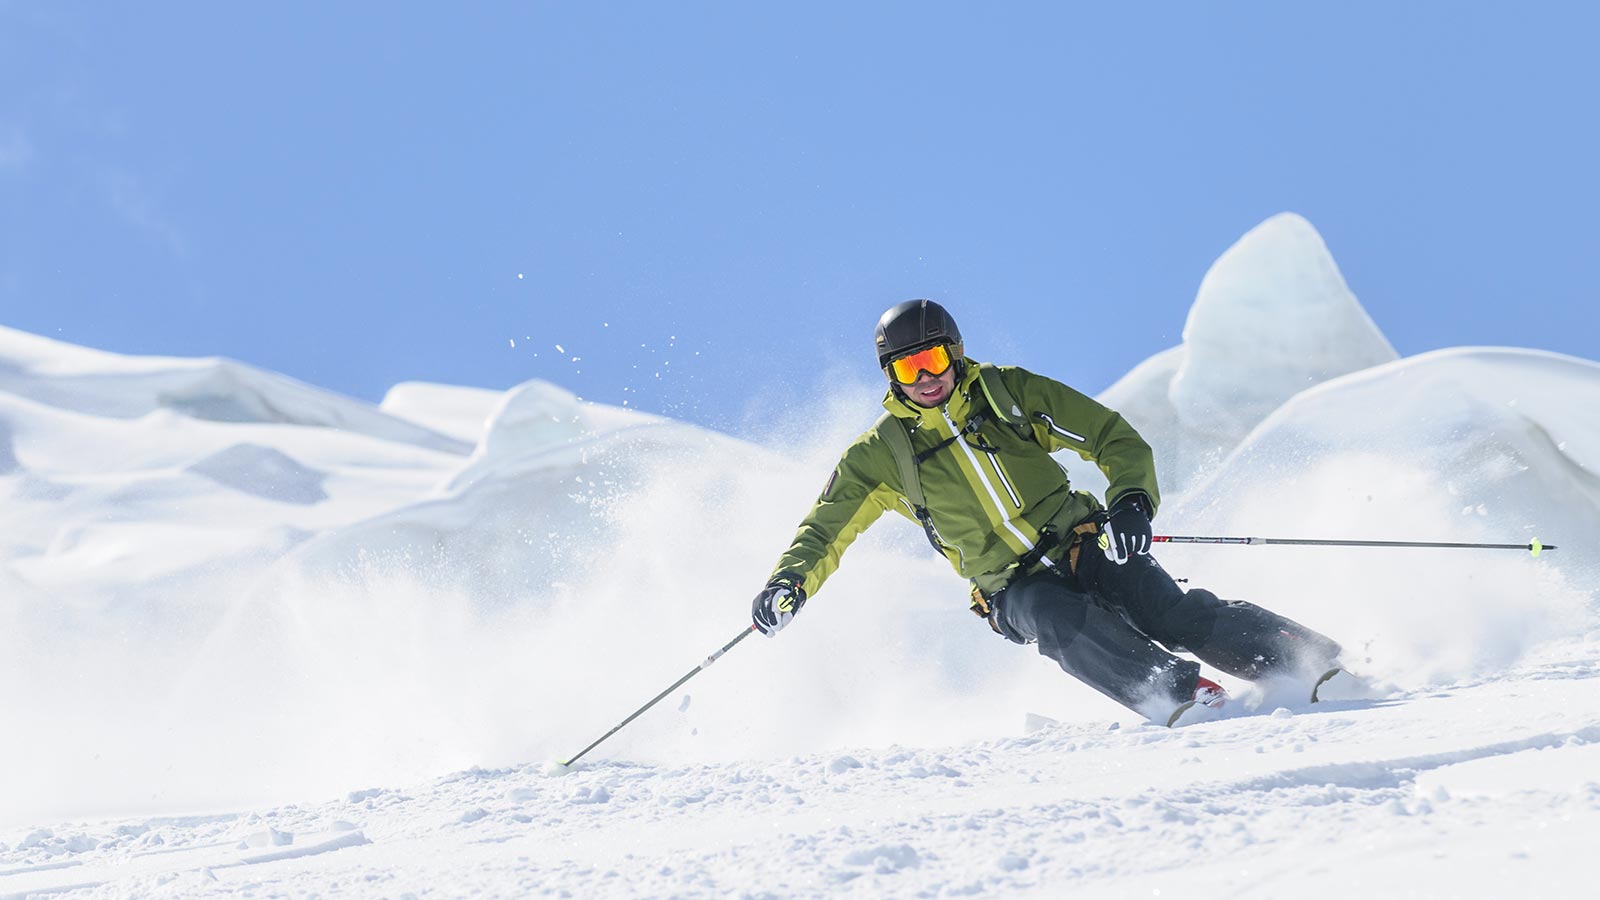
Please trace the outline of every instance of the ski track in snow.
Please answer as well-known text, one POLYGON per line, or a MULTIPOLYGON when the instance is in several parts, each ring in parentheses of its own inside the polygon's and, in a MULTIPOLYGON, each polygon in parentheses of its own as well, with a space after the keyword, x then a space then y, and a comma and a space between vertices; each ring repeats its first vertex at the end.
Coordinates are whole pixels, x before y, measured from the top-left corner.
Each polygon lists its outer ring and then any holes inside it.
POLYGON ((1600 828, 1600 646, 1582 655, 1530 665, 1504 677, 1363 701, 1339 701, 1170 729, 1154 726, 1056 725, 1030 735, 952 748, 896 748, 728 764, 668 767, 599 760, 563 776, 545 776, 538 765, 467 770, 422 786, 357 790, 335 801, 230 815, 155 818, 36 829, 0 851, 0 900, 44 893, 76 897, 337 896, 746 897, 1147 896, 1330 897, 1402 883, 1416 896, 1583 896, 1586 840, 1600 828), (1576 761, 1572 778, 1526 789, 1518 783, 1557 757, 1576 761), (1465 775, 1490 763, 1508 771, 1486 789, 1465 775))

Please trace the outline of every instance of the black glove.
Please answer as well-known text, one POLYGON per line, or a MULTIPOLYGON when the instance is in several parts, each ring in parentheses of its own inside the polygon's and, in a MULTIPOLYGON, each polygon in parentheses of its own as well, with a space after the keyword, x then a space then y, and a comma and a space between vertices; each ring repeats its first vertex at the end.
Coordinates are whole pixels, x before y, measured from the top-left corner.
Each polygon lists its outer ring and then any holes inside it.
POLYGON ((806 599, 801 579, 792 573, 784 572, 774 577, 752 602, 752 614, 754 628, 771 638, 789 623, 802 607, 806 599))
POLYGON ((1133 555, 1148 554, 1152 543, 1152 531, 1148 500, 1142 492, 1131 492, 1122 496, 1108 511, 1100 539, 1100 546, 1108 559, 1120 565, 1125 564, 1133 555))

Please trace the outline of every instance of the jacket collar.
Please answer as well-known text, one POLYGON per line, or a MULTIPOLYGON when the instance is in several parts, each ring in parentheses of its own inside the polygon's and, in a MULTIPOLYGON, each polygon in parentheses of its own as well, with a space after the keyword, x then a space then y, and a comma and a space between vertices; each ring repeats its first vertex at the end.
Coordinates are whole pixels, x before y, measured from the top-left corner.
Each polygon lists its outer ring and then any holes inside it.
POLYGON ((941 421, 946 412, 958 428, 963 427, 973 411, 973 396, 982 392, 977 383, 979 364, 969 358, 963 358, 964 371, 949 399, 939 407, 929 409, 918 406, 903 397, 891 387, 883 400, 883 406, 891 415, 914 423, 914 427, 930 426, 941 421))

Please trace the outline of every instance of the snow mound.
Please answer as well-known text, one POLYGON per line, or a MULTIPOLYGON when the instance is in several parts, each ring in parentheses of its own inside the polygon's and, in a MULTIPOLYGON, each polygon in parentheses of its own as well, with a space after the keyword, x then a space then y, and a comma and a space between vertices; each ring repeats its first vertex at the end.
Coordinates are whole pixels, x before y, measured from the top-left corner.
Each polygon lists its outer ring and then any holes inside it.
POLYGON ((640 412, 582 401, 573 393, 547 382, 530 381, 507 392, 491 415, 478 453, 458 481, 470 481, 482 476, 486 467, 497 469, 503 464, 536 459, 547 453, 568 451, 599 436, 637 427, 675 425, 671 420, 640 412))
POLYGON ((1336 379, 1298 395, 1262 423, 1200 487, 1165 508, 1158 530, 1294 538, 1526 543, 1535 538, 1561 548, 1537 558, 1513 551, 1346 549, 1271 547, 1252 550, 1248 567, 1222 548, 1161 550, 1164 562, 1180 564, 1197 582, 1320 623, 1347 623, 1340 635, 1348 647, 1363 646, 1413 681, 1436 680, 1515 661, 1541 641, 1582 626, 1584 608, 1600 604, 1600 546, 1600 419, 1600 364, 1554 354, 1516 349, 1462 348, 1428 353, 1336 379))
MULTIPOLYGON (((1458 348, 1431 352, 1335 380, 1295 397, 1260 425, 1198 491, 1181 501, 1183 510, 1213 510, 1265 492, 1278 510, 1269 523, 1284 527, 1309 521, 1352 527, 1383 527, 1383 520, 1369 522, 1371 503, 1390 511, 1362 475, 1381 476, 1384 468, 1404 468, 1416 474, 1410 487, 1439 489, 1409 500, 1439 514, 1437 521, 1462 523, 1464 534, 1493 533, 1514 541, 1600 534, 1600 423, 1591 412, 1600 408, 1600 364, 1552 353, 1504 348, 1458 348), (1283 484, 1319 484, 1312 469, 1330 464, 1353 469, 1322 496, 1284 503, 1283 484), (1331 507, 1342 499, 1362 501, 1343 516, 1331 507)), ((1600 549, 1583 540, 1566 541, 1563 558, 1599 562, 1600 549)))
POLYGON ((622 529, 617 519, 644 503, 642 496, 672 481, 667 471, 681 471, 679 505, 690 510, 701 501, 694 486, 699 481, 716 482, 741 461, 764 455, 752 446, 719 434, 644 413, 583 401, 572 393, 543 381, 531 381, 506 392, 489 418, 481 442, 471 458, 428 499, 329 533, 306 547, 298 559, 315 573, 409 571, 422 559, 431 584, 452 586, 478 597, 552 598, 548 585, 563 582, 611 552, 622 529))
POLYGON ((504 392, 484 389, 422 382, 403 382, 390 388, 378 407, 385 413, 469 444, 477 444, 485 431, 489 420, 504 397, 504 392))
POLYGON ((327 474, 303 465, 278 449, 250 444, 238 444, 213 454, 189 466, 188 470, 228 487, 267 499, 296 504, 315 504, 328 498, 323 485, 327 474))
POLYGON ((164 595, 150 579, 190 577, 244 560, 274 557, 304 537, 414 501, 451 474, 469 455, 472 445, 389 415, 371 405, 225 360, 124 356, 74 346, 0 327, 0 478, 10 475, 7 502, 0 504, 0 563, 28 584, 88 596, 164 595))
POLYGON ((466 454, 472 445, 386 414, 371 405, 230 360, 218 358, 193 359, 125 356, 73 346, 0 326, 0 390, 60 409, 109 418, 136 419, 164 409, 200 420, 228 423, 268 423, 333 428, 447 452, 466 454))
POLYGON ((1147 361, 1105 392, 1099 399, 1122 412, 1139 429, 1150 431, 1169 488, 1180 488, 1221 459, 1256 425, 1296 393, 1330 379, 1398 358, 1396 353, 1347 286, 1323 240, 1309 222, 1294 213, 1280 213, 1247 233, 1217 260, 1204 277, 1186 323, 1183 344, 1147 361))

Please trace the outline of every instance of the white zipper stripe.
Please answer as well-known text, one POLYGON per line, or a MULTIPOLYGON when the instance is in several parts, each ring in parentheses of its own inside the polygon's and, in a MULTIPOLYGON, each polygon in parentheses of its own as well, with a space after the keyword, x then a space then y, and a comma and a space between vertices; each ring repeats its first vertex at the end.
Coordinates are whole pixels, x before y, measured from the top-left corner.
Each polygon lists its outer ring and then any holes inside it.
POLYGON ((1061 436, 1066 437, 1081 443, 1087 443, 1087 439, 1082 436, 1066 430, 1058 426, 1048 414, 1041 412, 1036 414, 1045 421, 1050 429, 1061 436))
POLYGON ((997 455, 992 453, 986 453, 1015 507, 1020 511, 1023 505, 1021 500, 1003 468, 997 455))
POLYGON ((1002 525, 1021 541, 1026 551, 1031 551, 1035 544, 1012 523, 1009 512, 997 493, 971 448, 961 436, 947 410, 941 409, 941 414, 951 430, 952 435, 956 437, 955 443, 965 452, 984 487, 1002 517, 1002 525))

